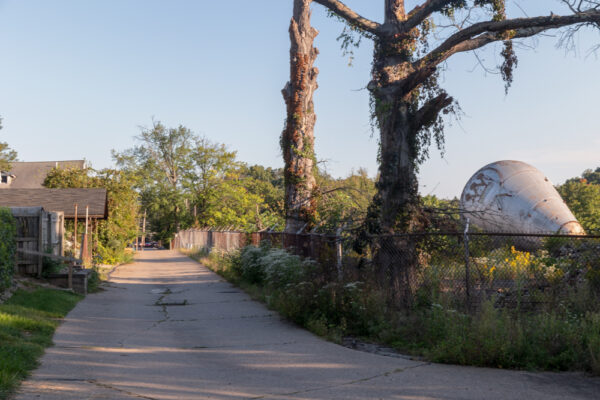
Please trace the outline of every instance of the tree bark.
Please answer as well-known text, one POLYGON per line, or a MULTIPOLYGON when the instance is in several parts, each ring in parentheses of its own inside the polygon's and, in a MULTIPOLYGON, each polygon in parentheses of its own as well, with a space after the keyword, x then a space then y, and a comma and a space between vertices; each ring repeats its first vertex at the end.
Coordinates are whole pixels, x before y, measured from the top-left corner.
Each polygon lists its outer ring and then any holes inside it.
MULTIPOLYGON (((405 233, 414 228, 418 207, 418 185, 416 171, 417 149, 415 145, 415 139, 418 133, 414 122, 416 115, 416 100, 408 93, 403 93, 398 86, 409 75, 412 58, 411 46, 414 44, 415 38, 407 34, 405 40, 397 41, 384 36, 376 38, 372 73, 373 79, 369 87, 375 106, 374 112, 380 132, 380 156, 379 177, 377 183, 377 193, 373 202, 371 213, 376 219, 376 233, 384 234, 378 238, 375 261, 378 266, 380 283, 391 290, 390 299, 397 305, 409 308, 412 303, 415 273, 417 268, 416 245, 410 237, 399 238, 392 236, 396 233, 405 233)), ((385 0, 385 25, 399 24, 406 18, 403 1, 395 0, 385 0)))
POLYGON ((309 227, 314 224, 316 217, 316 183, 313 172, 316 167, 314 151, 314 127, 316 120, 313 103, 313 93, 318 87, 316 79, 318 74, 318 69, 313 66, 319 51, 313 47, 314 39, 319 32, 310 25, 310 5, 313 0, 294 0, 293 17, 291 21, 289 30, 291 42, 290 57, 290 80, 282 91, 287 107, 287 115, 285 127, 281 137, 281 144, 285 165, 284 169, 285 191, 286 232, 296 232, 305 227, 309 227))

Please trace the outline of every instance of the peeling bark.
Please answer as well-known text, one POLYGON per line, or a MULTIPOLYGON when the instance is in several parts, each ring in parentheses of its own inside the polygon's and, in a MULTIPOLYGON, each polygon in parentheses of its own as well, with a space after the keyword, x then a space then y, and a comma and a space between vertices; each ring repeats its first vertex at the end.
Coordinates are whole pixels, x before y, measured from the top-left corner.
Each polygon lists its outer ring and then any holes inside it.
POLYGON ((310 5, 313 0, 294 0, 294 8, 289 30, 291 43, 290 56, 290 80, 282 91, 287 109, 287 115, 285 127, 281 139, 281 144, 284 160, 286 232, 296 232, 305 227, 310 227, 316 219, 316 200, 314 195, 316 190, 316 183, 313 173, 315 167, 314 142, 314 127, 316 120, 316 116, 314 112, 313 95, 318 86, 316 80, 319 70, 313 66, 319 51, 313 46, 314 40, 319 32, 310 25, 310 5))

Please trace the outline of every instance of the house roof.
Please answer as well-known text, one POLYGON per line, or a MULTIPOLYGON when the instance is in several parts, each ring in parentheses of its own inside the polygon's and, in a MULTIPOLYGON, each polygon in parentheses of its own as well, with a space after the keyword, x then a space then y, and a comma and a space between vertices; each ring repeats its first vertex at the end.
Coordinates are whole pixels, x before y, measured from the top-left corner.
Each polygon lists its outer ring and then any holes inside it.
POLYGON ((7 207, 29 207, 40 206, 49 211, 63 211, 65 218, 74 219, 75 211, 75 204, 78 204, 78 218, 85 218, 86 206, 89 206, 88 213, 89 217, 94 218, 106 218, 108 214, 107 209, 107 189, 97 188, 52 189, 41 188, 43 189, 22 189, 0 190, 0 206, 7 207))
POLYGON ((11 169, 8 174, 15 176, 11 180, 9 184, 0 185, 0 189, 25 189, 42 188, 44 180, 50 171, 54 168, 63 168, 61 169, 76 168, 81 169, 85 168, 85 160, 68 160, 64 161, 51 161, 29 162, 11 162, 11 169))

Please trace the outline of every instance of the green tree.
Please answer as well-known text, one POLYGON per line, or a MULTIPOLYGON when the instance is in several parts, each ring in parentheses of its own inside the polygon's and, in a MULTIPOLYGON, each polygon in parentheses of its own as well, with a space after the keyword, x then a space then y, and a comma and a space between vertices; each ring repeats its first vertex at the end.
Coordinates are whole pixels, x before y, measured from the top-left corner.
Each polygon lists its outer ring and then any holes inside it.
POLYGON ((284 176, 282 168, 273 168, 256 165, 249 166, 242 164, 239 169, 240 179, 249 194, 258 196, 262 200, 257 207, 259 208, 258 215, 259 217, 255 227, 259 230, 267 228, 271 228, 275 229, 284 226, 285 221, 284 200, 284 176))
POLYGON ((326 231, 333 232, 339 227, 345 226, 347 228, 357 227, 362 225, 365 220, 368 208, 375 193, 375 180, 369 177, 365 168, 352 173, 346 178, 335 179, 321 171, 317 176, 317 182, 320 189, 317 209, 318 211, 318 224, 322 230, 326 231))
POLYGON ((113 264, 119 262, 123 259, 125 247, 136 237, 138 230, 138 194, 133 188, 134 181, 122 171, 111 169, 105 169, 97 171, 91 168, 82 169, 76 168, 70 168, 66 169, 54 168, 47 176, 44 182, 44 186, 50 188, 103 188, 107 189, 108 205, 108 219, 99 222, 98 230, 99 238, 99 245, 98 252, 105 263, 113 264))
POLYGON ((147 212, 149 226, 158 239, 168 242, 179 229, 185 229, 191 226, 227 227, 251 230, 280 223, 280 211, 274 205, 279 194, 273 187, 265 170, 261 171, 259 167, 248 167, 236 160, 236 152, 228 150, 223 144, 214 143, 206 138, 195 135, 186 127, 166 128, 159 122, 155 122, 152 129, 145 129, 138 139, 139 145, 120 153, 113 151, 113 156, 120 167, 135 179, 135 187, 139 191, 142 206, 147 212), (257 179, 254 175, 263 173, 265 180, 257 179), (271 196, 265 201, 265 195, 271 196))
POLYGON ((143 209, 147 210, 149 227, 155 232, 157 239, 168 242, 179 229, 187 227, 190 223, 189 215, 185 204, 190 201, 186 191, 186 178, 188 173, 193 167, 191 155, 195 137, 189 129, 181 125, 176 128, 167 128, 159 121, 153 121, 152 128, 142 128, 140 135, 135 138, 139 144, 120 153, 113 150, 113 156, 118 166, 134 179, 135 188, 139 191, 143 209))
POLYGON ((203 137, 196 137, 194 141, 194 146, 190 152, 191 163, 193 167, 189 169, 186 175, 186 185, 190 192, 193 204, 196 210, 195 221, 198 225, 207 226, 223 223, 225 221, 216 222, 214 218, 215 209, 220 208, 224 205, 221 201, 223 194, 224 182, 229 179, 231 174, 240 166, 236 159, 236 153, 228 150, 223 144, 216 144, 203 137))
MULTIPOLYGON (((600 185, 588 182, 585 178, 571 178, 562 185, 558 186, 557 189, 572 212, 588 234, 592 231, 600 231, 600 185)), ((585 176, 589 169, 583 175, 585 176)))
POLYGON ((588 183, 593 184, 600 185, 600 167, 598 167, 594 170, 588 169, 583 172, 582 174, 582 178, 588 183))
MULTIPOLYGON (((0 171, 10 171, 11 167, 10 163, 16 161, 17 161, 17 152, 11 149, 10 149, 9 145, 5 142, 0 142, 0 171)), ((2 128, 2 120, 0 117, 0 131, 2 128)))

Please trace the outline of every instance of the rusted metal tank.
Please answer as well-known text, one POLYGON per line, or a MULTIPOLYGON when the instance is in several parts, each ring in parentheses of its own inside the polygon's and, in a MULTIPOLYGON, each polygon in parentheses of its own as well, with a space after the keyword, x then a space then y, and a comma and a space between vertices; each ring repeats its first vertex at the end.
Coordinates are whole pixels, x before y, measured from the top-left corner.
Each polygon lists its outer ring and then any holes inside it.
POLYGON ((467 183, 462 193, 460 203, 462 219, 469 218, 470 223, 484 231, 493 232, 546 233, 585 234, 584 230, 554 187, 552 183, 536 168, 526 163, 519 161, 506 160, 492 163, 485 166, 476 172, 467 183))

